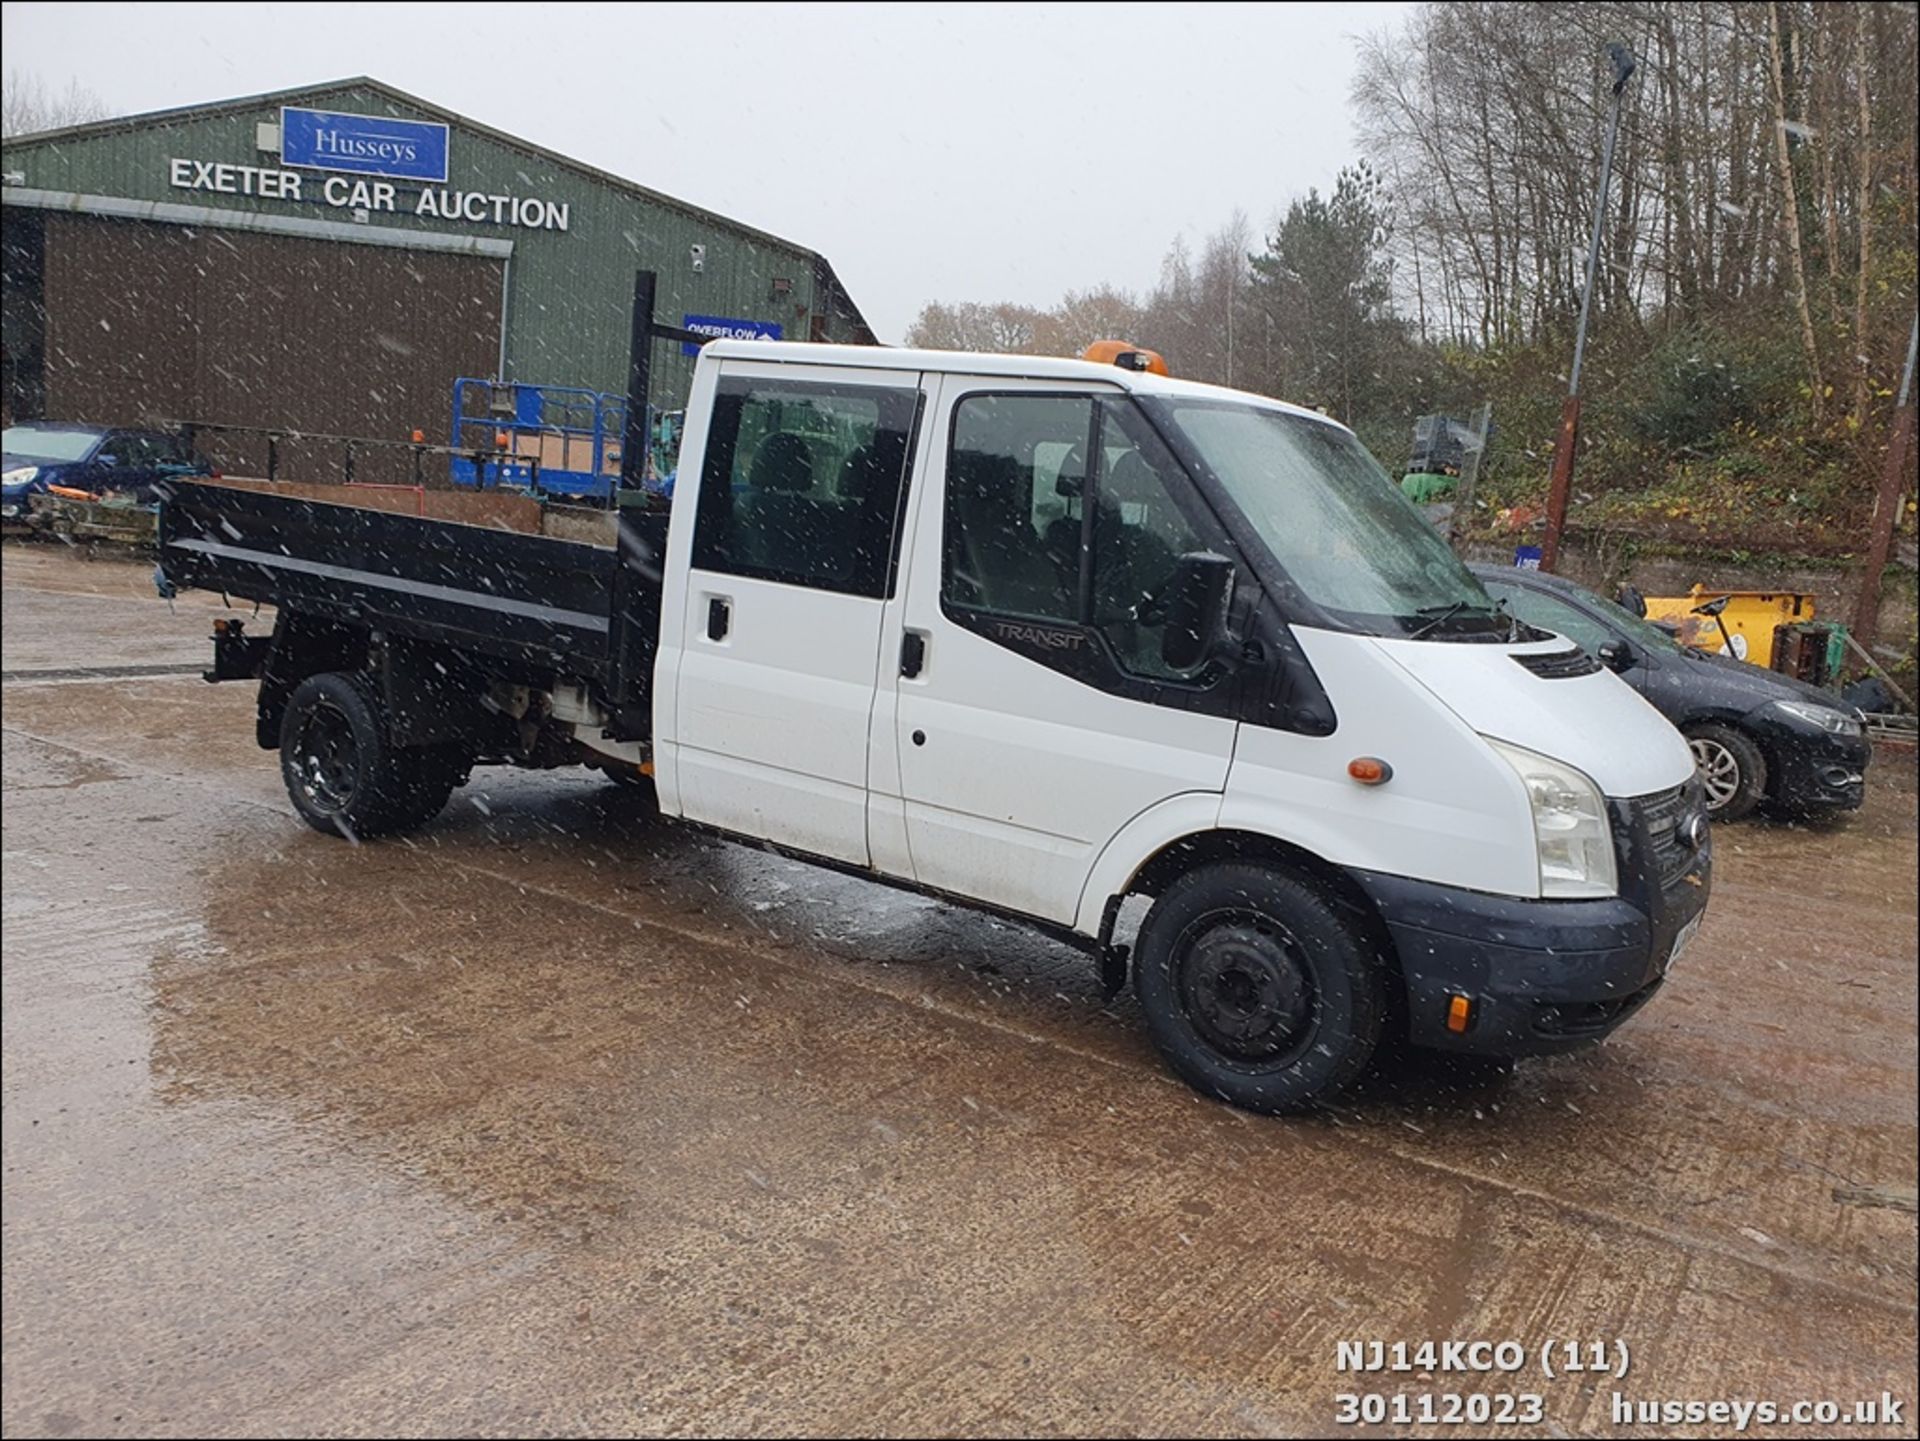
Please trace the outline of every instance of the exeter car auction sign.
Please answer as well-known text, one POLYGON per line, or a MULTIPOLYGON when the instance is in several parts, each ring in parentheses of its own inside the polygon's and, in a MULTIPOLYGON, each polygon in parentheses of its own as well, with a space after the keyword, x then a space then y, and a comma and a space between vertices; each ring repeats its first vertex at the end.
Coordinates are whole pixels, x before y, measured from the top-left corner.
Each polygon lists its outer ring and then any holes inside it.
POLYGON ((445 124, 288 107, 281 108, 281 156, 288 166, 444 184, 448 178, 449 129, 445 124))
POLYGON ((437 221, 566 232, 570 227, 570 203, 528 196, 449 188, 449 127, 441 123, 283 107, 278 142, 284 169, 171 156, 168 179, 173 188, 341 209, 363 224, 380 214, 406 214, 437 221), (323 176, 301 175, 302 170, 331 172, 323 176))

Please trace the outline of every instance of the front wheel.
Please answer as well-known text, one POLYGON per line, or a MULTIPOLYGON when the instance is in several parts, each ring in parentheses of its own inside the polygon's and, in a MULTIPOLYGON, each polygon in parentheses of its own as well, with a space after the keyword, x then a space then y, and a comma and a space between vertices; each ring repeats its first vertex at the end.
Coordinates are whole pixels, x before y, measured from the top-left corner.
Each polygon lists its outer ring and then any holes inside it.
POLYGON ((1376 943, 1324 891, 1293 872, 1237 861, 1204 866, 1179 879, 1157 900, 1142 927, 1137 951, 1136 986, 1152 1037, 1170 1066, 1196 1089, 1249 1110, 1276 1114, 1330 1100, 1364 1073, 1382 1033, 1388 992, 1376 943))
POLYGON ((1767 776, 1764 757, 1755 743, 1740 731, 1718 724, 1700 724, 1689 728, 1686 734, 1701 780, 1711 821, 1728 822, 1744 818, 1754 810, 1765 794, 1767 776))

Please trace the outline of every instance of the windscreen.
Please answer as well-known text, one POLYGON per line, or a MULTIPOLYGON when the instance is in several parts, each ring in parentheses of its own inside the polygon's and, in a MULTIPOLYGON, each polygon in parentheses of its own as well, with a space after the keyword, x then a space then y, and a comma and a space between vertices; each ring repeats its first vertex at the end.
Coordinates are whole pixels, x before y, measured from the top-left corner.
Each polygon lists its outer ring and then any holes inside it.
POLYGON ((1512 633, 1512 623, 1354 436, 1343 428, 1285 412, 1231 402, 1163 400, 1160 409, 1198 454, 1298 590, 1339 625, 1375 634, 1453 639, 1504 639, 1512 633))
POLYGON ((1594 594, 1590 599, 1613 623, 1637 641, 1655 649, 1678 651, 1686 649, 1672 635, 1646 619, 1633 613, 1602 595, 1594 594))
POLYGON ((6 454, 56 461, 74 461, 84 459, 100 438, 94 433, 47 429, 28 425, 7 427, 0 441, 6 454))

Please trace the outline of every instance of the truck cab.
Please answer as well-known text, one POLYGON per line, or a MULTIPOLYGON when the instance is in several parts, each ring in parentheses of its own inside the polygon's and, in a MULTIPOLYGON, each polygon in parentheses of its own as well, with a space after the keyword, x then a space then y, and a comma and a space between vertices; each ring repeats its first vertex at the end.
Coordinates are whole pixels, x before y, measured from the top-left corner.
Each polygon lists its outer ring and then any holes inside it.
POLYGON ((1283 1105, 1345 1085, 1391 1021, 1421 1045, 1512 1054, 1567 1048, 1603 1035, 1652 995, 1704 906, 1711 862, 1689 748, 1632 690, 1561 638, 1529 628, 1496 606, 1346 428, 1305 410, 1112 363, 719 341, 698 365, 667 551, 653 724, 653 768, 664 812, 1032 919, 1109 947, 1119 903, 1138 891, 1156 897, 1130 962, 1158 1042, 1190 1081, 1246 1106, 1283 1105))
POLYGON ((248 637, 227 621, 209 679, 258 678, 260 743, 279 746, 290 797, 316 828, 364 837, 424 824, 476 763, 589 764, 653 786, 663 815, 878 880, 1012 915, 1087 949, 1112 991, 1131 981, 1156 1044, 1174 1070, 1206 1093, 1258 1111, 1288 1111, 1339 1095, 1386 1044, 1501 1058, 1592 1044, 1653 997, 1700 922, 1712 880, 1710 834, 1687 742, 1627 685, 1565 638, 1531 627, 1497 605, 1343 425, 1274 400, 1173 379, 1150 353, 1115 344, 1081 360, 720 340, 704 345, 694 373, 673 500, 623 510, 617 549, 198 485, 182 485, 161 511, 162 582, 225 590, 278 607, 273 637, 248 637), (1148 902, 1137 930, 1120 922, 1130 897, 1148 902))

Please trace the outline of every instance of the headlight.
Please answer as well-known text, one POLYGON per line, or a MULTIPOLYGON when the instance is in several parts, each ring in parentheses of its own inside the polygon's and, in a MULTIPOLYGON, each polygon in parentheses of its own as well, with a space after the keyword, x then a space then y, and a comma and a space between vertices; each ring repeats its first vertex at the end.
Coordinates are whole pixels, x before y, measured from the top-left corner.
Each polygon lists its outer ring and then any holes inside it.
POLYGON ((1770 708, 1806 724, 1835 735, 1846 736, 1857 736, 1861 734, 1861 726, 1856 719, 1836 709, 1809 702, 1781 700, 1770 703, 1770 708))
POLYGON ((1541 896, 1549 898, 1590 898, 1615 896, 1618 890, 1617 865, 1606 803, 1596 785, 1581 771, 1543 755, 1487 738, 1494 751, 1510 764, 1525 786, 1530 800, 1537 849, 1541 896))
POLYGON ((11 486, 30 484, 38 475, 39 467, 27 466, 9 470, 0 475, 0 485, 11 486))

